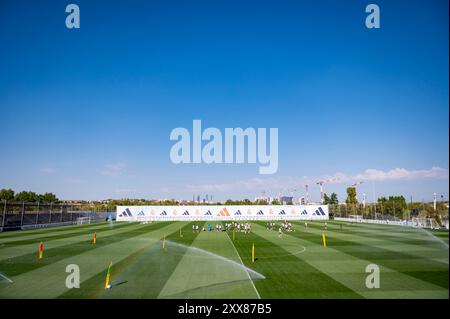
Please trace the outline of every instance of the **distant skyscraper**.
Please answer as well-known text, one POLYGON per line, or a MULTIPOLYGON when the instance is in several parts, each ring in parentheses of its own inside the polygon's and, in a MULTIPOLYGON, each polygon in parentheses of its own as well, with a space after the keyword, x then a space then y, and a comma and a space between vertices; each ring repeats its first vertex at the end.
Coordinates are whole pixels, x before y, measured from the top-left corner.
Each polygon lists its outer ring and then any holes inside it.
POLYGON ((281 196, 279 200, 281 204, 284 204, 293 203, 293 196, 281 196))

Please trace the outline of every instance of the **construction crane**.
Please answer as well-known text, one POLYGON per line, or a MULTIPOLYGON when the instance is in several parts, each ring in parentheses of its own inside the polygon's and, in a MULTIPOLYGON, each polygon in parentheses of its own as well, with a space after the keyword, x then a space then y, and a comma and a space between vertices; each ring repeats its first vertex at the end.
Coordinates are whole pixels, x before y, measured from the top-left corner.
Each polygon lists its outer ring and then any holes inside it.
POLYGON ((261 199, 267 201, 268 204, 269 202, 269 200, 267 196, 266 197, 266 192, 264 189, 261 193, 262 197, 261 195, 261 199))
POLYGON ((309 199, 310 201, 309 194, 309 185, 307 184, 303 185, 305 186, 305 204, 309 204, 309 199))
MULTIPOLYGON (((356 200, 357 198, 357 187, 365 182, 362 181, 359 181, 351 185, 351 187, 354 187, 356 192, 356 200)), ((363 205, 365 208, 365 193, 364 196, 364 200, 363 205)))
POLYGON ((320 202, 323 203, 324 199, 323 185, 325 185, 327 183, 332 182, 338 179, 336 178, 330 178, 332 179, 322 180, 315 183, 320 186, 320 202))
POLYGON ((365 182, 361 181, 359 181, 357 182, 353 184, 352 183, 352 187, 356 187, 355 188, 359 185, 365 182))
POLYGON ((294 188, 290 188, 292 189, 289 189, 292 199, 292 203, 293 205, 295 200, 294 197, 294 192, 296 192, 296 189, 294 188))

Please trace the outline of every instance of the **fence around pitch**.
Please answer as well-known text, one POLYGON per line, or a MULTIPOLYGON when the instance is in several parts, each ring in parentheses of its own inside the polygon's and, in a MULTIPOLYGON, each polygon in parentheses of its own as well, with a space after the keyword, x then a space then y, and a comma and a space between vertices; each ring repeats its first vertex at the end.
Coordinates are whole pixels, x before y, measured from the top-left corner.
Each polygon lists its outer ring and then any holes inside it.
POLYGON ((80 210, 85 207, 75 205, 59 204, 54 204, 28 203, 24 202, 20 203, 3 201, 0 212, 0 231, 25 229, 59 225, 67 225, 76 224, 78 217, 92 217, 91 222, 100 221, 105 221, 107 213, 98 213, 87 210, 80 210))

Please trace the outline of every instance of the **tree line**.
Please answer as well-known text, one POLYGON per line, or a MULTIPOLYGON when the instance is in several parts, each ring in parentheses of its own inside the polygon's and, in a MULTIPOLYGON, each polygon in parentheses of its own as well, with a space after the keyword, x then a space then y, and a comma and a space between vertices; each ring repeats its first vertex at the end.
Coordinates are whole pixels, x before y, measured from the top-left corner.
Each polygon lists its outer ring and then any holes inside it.
POLYGON ((55 194, 47 192, 43 194, 39 194, 31 191, 23 191, 16 193, 11 189, 0 189, 0 200, 3 201, 25 202, 53 203, 57 203, 60 201, 55 194))

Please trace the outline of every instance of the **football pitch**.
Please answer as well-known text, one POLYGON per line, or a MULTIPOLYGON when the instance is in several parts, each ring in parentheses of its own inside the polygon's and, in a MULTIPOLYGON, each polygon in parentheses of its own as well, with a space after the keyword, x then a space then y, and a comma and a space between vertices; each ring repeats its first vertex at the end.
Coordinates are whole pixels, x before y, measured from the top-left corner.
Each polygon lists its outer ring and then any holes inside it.
POLYGON ((252 222, 252 233, 203 231, 210 222, 169 222, 139 223, 117 222, 113 224, 103 223, 0 233, 0 298, 184 298, 431 298, 449 298, 448 282, 449 264, 448 231, 433 231, 394 226, 361 224, 350 224, 345 222, 329 221, 326 232, 327 246, 323 245, 324 222, 308 222, 308 227, 304 228, 304 222, 292 221, 294 231, 284 233, 280 238, 278 231, 266 229, 266 222, 252 222), (379 288, 367 288, 365 279, 371 274, 365 271, 369 264, 376 264, 380 269, 379 288), (79 267, 80 288, 67 288, 66 281, 74 275, 65 268, 73 264, 79 267), (111 262, 111 289, 105 289, 105 279, 111 262), (43 259, 38 258, 39 242, 44 244, 43 259), (192 232, 192 224, 200 225, 200 232, 192 232), (95 232, 97 237, 95 246, 92 239, 95 232), (255 254, 252 261, 252 244, 255 254))

